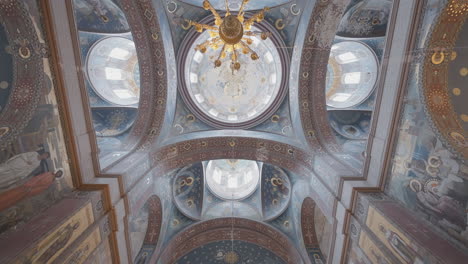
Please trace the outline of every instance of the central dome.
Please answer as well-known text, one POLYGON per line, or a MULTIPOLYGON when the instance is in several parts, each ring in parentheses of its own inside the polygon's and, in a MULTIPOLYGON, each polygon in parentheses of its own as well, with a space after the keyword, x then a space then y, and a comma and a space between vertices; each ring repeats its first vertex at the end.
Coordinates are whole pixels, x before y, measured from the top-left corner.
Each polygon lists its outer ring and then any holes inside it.
MULTIPOLYGON (((258 53, 259 60, 253 60, 248 56, 238 56, 238 62, 243 66, 238 70, 234 71, 229 58, 219 58, 223 63, 218 67, 214 67, 213 61, 218 59, 221 47, 216 50, 210 48, 204 53, 194 50, 197 46, 212 38, 207 30, 201 34, 194 31, 189 32, 182 45, 179 55, 179 90, 184 101, 193 114, 206 123, 216 128, 227 129, 244 129, 252 127, 261 123, 270 117, 280 106, 286 94, 286 85, 288 77, 288 57, 286 49, 277 49, 284 45, 274 28, 265 23, 252 28, 252 31, 263 31, 272 32, 272 37, 262 41, 260 36, 249 37, 253 40, 251 47, 258 53)), ((235 16, 231 20, 229 15, 221 25, 220 33, 221 37, 226 38, 225 42, 236 41, 237 36, 242 36, 242 26, 235 16)))
POLYGON ((260 171, 258 165, 255 161, 245 160, 213 160, 208 162, 206 169, 206 181, 209 188, 215 195, 223 199, 230 200, 238 200, 243 199, 251 195, 258 187, 260 176, 260 171))

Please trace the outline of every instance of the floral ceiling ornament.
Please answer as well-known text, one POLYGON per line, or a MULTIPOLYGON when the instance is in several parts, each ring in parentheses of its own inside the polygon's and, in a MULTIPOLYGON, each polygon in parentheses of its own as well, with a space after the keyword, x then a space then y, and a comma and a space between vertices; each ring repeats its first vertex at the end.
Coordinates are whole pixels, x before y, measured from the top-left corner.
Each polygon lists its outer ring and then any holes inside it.
POLYGON ((239 70, 241 65, 238 59, 239 53, 246 54, 250 54, 251 60, 259 60, 258 54, 249 47, 254 41, 251 37, 259 36, 263 41, 272 35, 270 32, 251 31, 251 28, 255 22, 259 23, 264 20, 264 14, 271 9, 267 7, 247 19, 245 17, 244 7, 251 0, 243 0, 237 15, 230 13, 228 0, 226 0, 226 13, 223 19, 208 0, 204 0, 203 4, 204 10, 210 10, 215 18, 215 26, 199 23, 191 20, 187 20, 189 26, 193 26, 197 32, 202 32, 208 30, 211 38, 196 47, 195 50, 205 53, 210 46, 214 51, 221 47, 220 54, 214 62, 215 67, 219 67, 223 64, 221 60, 225 58, 229 55, 231 60, 231 66, 232 70, 239 70))

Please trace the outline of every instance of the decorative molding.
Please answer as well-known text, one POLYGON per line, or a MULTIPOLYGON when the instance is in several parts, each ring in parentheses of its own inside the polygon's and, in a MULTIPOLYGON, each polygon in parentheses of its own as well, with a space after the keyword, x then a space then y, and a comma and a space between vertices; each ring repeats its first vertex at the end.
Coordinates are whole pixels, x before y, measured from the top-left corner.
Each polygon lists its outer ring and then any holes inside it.
POLYGON ((329 123, 326 105, 325 88, 326 75, 331 45, 334 39, 337 28, 344 11, 349 1, 337 1, 323 0, 317 2, 311 16, 304 41, 300 63, 299 84, 299 91, 298 95, 299 99, 300 115, 304 133, 313 151, 322 152, 336 152, 340 150, 340 146, 336 143, 336 139, 332 129, 329 123))
POLYGON ((166 57, 157 15, 151 1, 145 0, 134 1, 132 0, 119 0, 130 26, 138 57, 141 80, 140 93, 139 112, 129 136, 127 137, 128 147, 135 143, 140 148, 147 148, 155 138, 157 138, 160 132, 164 118, 164 111, 166 106, 167 90, 167 80, 166 57))

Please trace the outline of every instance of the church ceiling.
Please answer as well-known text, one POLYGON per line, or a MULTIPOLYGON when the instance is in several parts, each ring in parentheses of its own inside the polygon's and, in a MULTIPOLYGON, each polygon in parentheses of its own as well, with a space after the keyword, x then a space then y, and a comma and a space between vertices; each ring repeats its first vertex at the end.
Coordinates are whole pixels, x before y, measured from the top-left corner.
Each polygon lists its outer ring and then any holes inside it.
MULTIPOLYGON (((196 52, 194 46, 211 37, 205 32, 200 34, 191 29, 186 20, 213 22, 211 14, 202 8, 200 0, 99 0, 72 0, 82 69, 81 84, 86 96, 85 107, 96 146, 102 176, 118 178, 120 191, 125 192, 125 225, 128 229, 131 258, 140 263, 191 263, 320 263, 330 257, 332 243, 324 237, 338 234, 334 220, 343 191, 343 179, 365 180, 368 140, 374 136, 376 122, 374 115, 380 111, 383 69, 388 51, 387 35, 394 2, 389 0, 249 1, 247 17, 267 5, 272 7, 257 28, 273 33, 266 41, 255 40, 254 47, 261 57, 256 62, 240 56, 241 69, 234 74, 227 59, 220 68, 213 68, 218 51, 196 52), (230 178, 249 178, 233 183, 230 178)), ((461 247, 467 243, 466 214, 468 170, 466 163, 467 112, 464 87, 468 73, 463 46, 468 45, 467 5, 444 5, 457 0, 427 0, 428 15, 423 17, 410 67, 409 76, 385 192, 430 222, 436 230, 461 247)), ((0 158, 1 162, 26 153, 51 154, 37 166, 51 179, 54 171, 68 166, 55 93, 55 83, 48 59, 48 50, 38 14, 26 15, 25 5, 32 11, 31 0, 24 4, 10 0, 0 4, 0 158)), ((47 207, 45 200, 56 201, 72 183, 68 175, 38 191, 27 203, 0 213, 0 229, 4 230, 32 216, 31 204, 47 207)), ((224 1, 212 0, 214 7, 223 9, 224 1)), ((230 6, 235 10, 240 1, 231 0, 230 6)), ((25 189, 12 190, 24 194, 25 189)))

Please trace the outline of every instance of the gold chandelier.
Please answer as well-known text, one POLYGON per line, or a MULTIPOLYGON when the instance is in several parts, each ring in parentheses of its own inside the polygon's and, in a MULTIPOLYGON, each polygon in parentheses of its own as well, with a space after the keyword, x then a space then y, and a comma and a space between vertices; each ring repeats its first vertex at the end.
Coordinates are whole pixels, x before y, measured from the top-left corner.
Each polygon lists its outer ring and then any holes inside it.
POLYGON ((203 7, 206 10, 210 10, 215 19, 215 26, 199 23, 189 20, 187 20, 189 26, 194 26, 195 30, 200 33, 208 29, 211 38, 201 44, 196 46, 195 50, 205 53, 208 47, 210 47, 214 50, 221 48, 220 54, 214 62, 215 68, 222 65, 221 59, 226 58, 229 54, 231 61, 231 66, 233 70, 239 70, 241 66, 238 60, 239 52, 246 55, 249 54, 252 60, 258 60, 259 58, 258 54, 249 47, 254 41, 249 37, 260 36, 261 40, 265 40, 272 35, 270 32, 266 32, 250 31, 252 26, 256 22, 258 23, 264 20, 265 12, 271 10, 267 7, 246 20, 244 17, 245 12, 244 11, 245 5, 251 0, 243 0, 241 6, 237 15, 232 15, 229 9, 228 0, 226 0, 226 13, 223 19, 210 3, 209 0, 204 0, 203 7))

